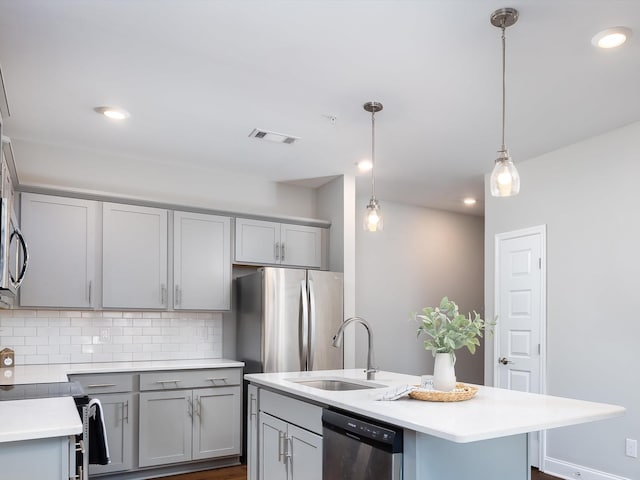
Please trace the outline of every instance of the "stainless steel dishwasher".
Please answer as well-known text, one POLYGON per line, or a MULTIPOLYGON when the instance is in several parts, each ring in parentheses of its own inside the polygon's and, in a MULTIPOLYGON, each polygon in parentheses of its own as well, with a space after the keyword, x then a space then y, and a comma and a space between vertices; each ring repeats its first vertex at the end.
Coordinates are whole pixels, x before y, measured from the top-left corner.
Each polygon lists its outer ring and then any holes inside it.
POLYGON ((346 412, 325 409, 322 416, 323 430, 323 480, 400 480, 402 476, 402 465, 403 433, 401 428, 379 423, 368 418, 358 417, 346 412))

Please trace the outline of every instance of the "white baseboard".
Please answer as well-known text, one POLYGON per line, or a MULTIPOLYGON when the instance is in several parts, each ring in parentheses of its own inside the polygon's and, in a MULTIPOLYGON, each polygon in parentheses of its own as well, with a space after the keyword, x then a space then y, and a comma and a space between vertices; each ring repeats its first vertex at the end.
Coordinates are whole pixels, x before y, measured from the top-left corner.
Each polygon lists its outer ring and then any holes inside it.
POLYGON ((544 457, 544 468, 540 469, 547 474, 568 480, 631 480, 631 479, 588 468, 550 457, 544 457))

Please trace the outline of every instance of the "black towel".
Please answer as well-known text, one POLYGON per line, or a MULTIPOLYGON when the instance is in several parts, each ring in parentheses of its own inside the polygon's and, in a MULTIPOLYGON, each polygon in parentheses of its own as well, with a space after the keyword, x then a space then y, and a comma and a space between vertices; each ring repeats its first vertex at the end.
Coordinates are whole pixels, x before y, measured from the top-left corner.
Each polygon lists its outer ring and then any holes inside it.
POLYGON ((89 438, 89 464, 106 465, 110 463, 108 444, 101 403, 98 399, 92 399, 88 404, 89 412, 88 428, 89 438))

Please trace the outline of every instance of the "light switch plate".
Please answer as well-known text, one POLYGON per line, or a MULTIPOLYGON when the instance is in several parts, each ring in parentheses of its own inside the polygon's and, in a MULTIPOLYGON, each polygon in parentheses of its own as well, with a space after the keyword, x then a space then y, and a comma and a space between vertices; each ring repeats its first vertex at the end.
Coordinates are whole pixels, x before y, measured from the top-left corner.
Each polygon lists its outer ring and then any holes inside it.
POLYGON ((637 458, 637 441, 638 440, 626 438, 625 452, 626 456, 634 458, 637 458))

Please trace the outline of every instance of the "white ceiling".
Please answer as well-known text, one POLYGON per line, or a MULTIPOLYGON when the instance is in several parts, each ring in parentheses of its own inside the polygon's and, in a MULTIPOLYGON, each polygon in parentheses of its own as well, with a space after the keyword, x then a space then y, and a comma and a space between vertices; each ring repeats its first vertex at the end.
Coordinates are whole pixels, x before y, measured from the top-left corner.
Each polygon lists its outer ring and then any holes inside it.
MULTIPOLYGON (((507 30, 507 144, 516 163, 640 119, 640 0, 559 1, 427 0, 418 1, 258 0, 0 0, 0 59, 13 115, 5 121, 5 133, 14 139, 73 146, 206 168, 248 171, 274 181, 294 181, 356 172, 355 161, 370 156, 371 118, 361 104, 372 99, 384 103, 384 110, 376 115, 376 186, 378 198, 466 212, 460 201, 467 195, 483 197, 483 175, 491 170, 500 142, 500 31, 489 24, 489 15, 499 7, 516 7, 521 13, 517 24, 507 30), (615 51, 598 50, 590 44, 591 37, 601 29, 621 24, 635 31, 629 42, 615 51), (295 145, 272 144, 247 137, 255 127, 302 137, 295 145), (92 111, 95 105, 120 105, 132 112, 125 124, 115 125, 92 111), (327 116, 338 117, 334 125, 327 116)), ((370 179, 359 176, 358 187, 366 195, 370 179)))

